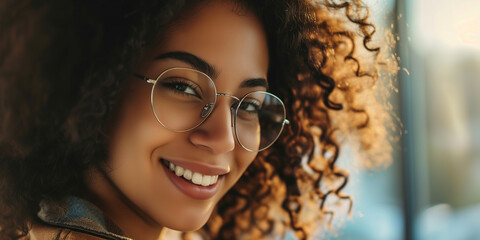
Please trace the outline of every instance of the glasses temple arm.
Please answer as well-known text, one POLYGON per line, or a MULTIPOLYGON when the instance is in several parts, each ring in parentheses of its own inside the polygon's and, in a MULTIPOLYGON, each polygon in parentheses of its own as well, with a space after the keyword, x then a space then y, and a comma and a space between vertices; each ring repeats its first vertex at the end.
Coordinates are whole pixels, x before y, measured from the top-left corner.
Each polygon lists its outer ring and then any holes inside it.
POLYGON ((147 83, 151 83, 151 84, 155 83, 156 80, 148 78, 145 76, 139 75, 141 74, 134 73, 133 75, 136 77, 141 79, 147 82, 147 83))

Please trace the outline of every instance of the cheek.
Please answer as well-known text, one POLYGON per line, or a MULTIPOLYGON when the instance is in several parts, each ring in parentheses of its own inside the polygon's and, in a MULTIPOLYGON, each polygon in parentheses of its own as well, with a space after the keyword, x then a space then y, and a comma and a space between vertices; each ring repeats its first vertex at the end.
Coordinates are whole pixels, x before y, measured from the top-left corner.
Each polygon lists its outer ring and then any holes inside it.
POLYGON ((248 166, 254 161, 257 155, 257 153, 255 152, 249 152, 245 150, 242 149, 242 156, 243 160, 241 164, 243 168, 243 171, 245 171, 248 166))
MULTIPOLYGON (((242 149, 239 153, 236 154, 235 161, 236 172, 235 177, 235 182, 231 185, 233 186, 244 173, 248 167, 255 159, 258 153, 254 152, 249 152, 245 150, 242 149)), ((237 146, 240 147, 241 149, 241 146, 237 146)))
POLYGON ((129 95, 125 97, 124 101, 117 117, 118 120, 113 129, 109 152, 109 165, 112 170, 120 175, 128 176, 126 178, 138 179, 138 175, 150 171, 151 159, 152 150, 161 145, 169 143, 173 137, 170 132, 165 130, 157 121, 152 111, 150 101, 150 84, 136 83, 131 84, 128 90, 130 90, 129 95))
POLYGON ((114 160, 117 153, 126 154, 131 154, 135 156, 140 156, 137 154, 146 154, 148 147, 152 149, 161 142, 168 141, 170 135, 160 125, 153 114, 151 106, 150 97, 151 85, 140 81, 131 83, 127 89, 128 93, 123 102, 117 118, 117 122, 113 130, 111 148, 111 156, 114 160))

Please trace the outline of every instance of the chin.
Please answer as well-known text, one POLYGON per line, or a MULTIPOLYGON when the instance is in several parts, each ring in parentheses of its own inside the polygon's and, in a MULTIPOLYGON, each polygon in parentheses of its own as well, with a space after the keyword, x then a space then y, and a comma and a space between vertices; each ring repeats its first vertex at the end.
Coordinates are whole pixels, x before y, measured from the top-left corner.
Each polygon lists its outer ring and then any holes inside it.
POLYGON ((170 211, 170 216, 166 217, 164 214, 161 220, 157 222, 163 226, 173 230, 185 232, 191 231, 195 231, 203 227, 208 221, 214 209, 215 204, 214 206, 213 202, 210 206, 203 209, 191 206, 185 206, 179 209, 169 209, 172 210, 177 210, 175 211, 170 211))
POLYGON ((195 221, 182 219, 176 218, 178 219, 171 219, 173 220, 171 224, 168 224, 164 226, 167 227, 167 228, 178 231, 186 232, 199 230, 201 228, 206 224, 209 218, 207 218, 199 220, 193 220, 195 221))

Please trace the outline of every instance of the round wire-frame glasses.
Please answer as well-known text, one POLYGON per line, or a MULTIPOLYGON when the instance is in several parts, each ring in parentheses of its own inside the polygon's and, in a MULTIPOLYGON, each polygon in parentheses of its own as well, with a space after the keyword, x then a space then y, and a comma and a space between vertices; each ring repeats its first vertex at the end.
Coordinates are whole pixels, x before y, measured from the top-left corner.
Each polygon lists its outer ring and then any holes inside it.
MULTIPOLYGON (((182 67, 173 67, 165 70, 158 75, 156 79, 152 79, 138 74, 133 75, 137 77, 151 84, 152 84, 151 97, 151 105, 153 113, 159 123, 165 128, 174 132, 185 132, 190 131, 201 125, 207 119, 214 109, 218 96, 230 97, 236 100, 236 104, 231 105, 232 121, 235 137, 240 146, 246 150, 252 152, 257 152, 265 150, 273 144, 279 137, 285 125, 290 123, 288 119, 286 119, 286 112, 285 107, 280 98, 271 93, 264 91, 253 91, 246 94, 241 98, 225 93, 218 93, 215 85, 212 79, 206 74, 195 69, 182 67), (188 71, 193 72, 202 76, 209 81, 210 84, 213 89, 213 101, 207 103, 203 106, 200 114, 201 120, 196 124, 186 129, 175 129, 168 126, 161 121, 155 109, 154 99, 155 97, 155 89, 159 80, 168 73, 174 71, 188 71), (247 147, 240 139, 237 125, 238 113, 239 112, 243 102, 250 96, 254 95, 259 94, 267 96, 278 103, 277 105, 280 106, 280 116, 275 116, 275 119, 271 119, 280 125, 265 145, 256 149, 247 147)), ((259 146, 261 144, 259 139, 259 146)))

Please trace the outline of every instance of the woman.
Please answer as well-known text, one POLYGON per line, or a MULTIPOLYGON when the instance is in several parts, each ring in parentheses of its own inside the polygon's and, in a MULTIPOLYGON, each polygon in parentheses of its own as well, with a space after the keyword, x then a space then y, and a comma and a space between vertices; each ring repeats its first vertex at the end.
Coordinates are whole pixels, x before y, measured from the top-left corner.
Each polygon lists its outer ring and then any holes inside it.
POLYGON ((381 126, 371 126, 365 108, 356 101, 356 91, 348 87, 349 80, 367 78, 375 82, 375 71, 366 74, 354 54, 356 35, 332 13, 342 13, 361 30, 365 48, 374 54, 379 50, 366 47, 375 29, 367 21, 368 13, 359 1, 341 3, 298 1, 194 1, 97 3, 65 2, 49 3, 9 1, 1 8, 2 24, 1 105, 1 166, 0 237, 10 239, 159 239, 167 228, 215 239, 258 238, 282 236, 290 227, 300 239, 312 237, 316 232, 316 224, 331 212, 323 207, 328 195, 332 195, 349 200, 340 192, 347 182, 347 175, 334 166, 340 149, 334 132, 342 124, 334 122, 335 111, 343 111, 353 116, 351 129, 362 129, 360 140, 368 138, 363 134, 381 126))

